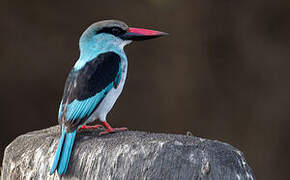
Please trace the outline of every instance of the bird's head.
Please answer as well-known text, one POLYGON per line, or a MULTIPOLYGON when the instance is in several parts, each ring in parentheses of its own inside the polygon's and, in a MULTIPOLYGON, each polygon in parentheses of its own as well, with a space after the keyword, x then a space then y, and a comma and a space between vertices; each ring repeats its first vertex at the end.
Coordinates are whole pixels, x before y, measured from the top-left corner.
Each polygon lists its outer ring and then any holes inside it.
POLYGON ((85 48, 86 49, 99 49, 119 47, 123 49, 124 46, 134 41, 138 41, 150 39, 160 37, 168 34, 167 33, 151 30, 139 28, 135 28, 129 27, 123 22, 116 20, 103 20, 105 21, 100 21, 93 24, 86 29, 82 35, 80 39, 80 46, 81 50, 85 48))

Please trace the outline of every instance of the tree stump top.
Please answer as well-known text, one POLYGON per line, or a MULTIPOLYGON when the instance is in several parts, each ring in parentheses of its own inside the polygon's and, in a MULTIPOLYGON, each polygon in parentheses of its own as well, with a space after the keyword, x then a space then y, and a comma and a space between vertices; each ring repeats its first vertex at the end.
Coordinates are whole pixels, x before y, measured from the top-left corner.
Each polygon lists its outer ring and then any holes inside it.
MULTIPOLYGON (((253 173, 246 161, 241 151, 228 144, 214 140, 210 140, 192 136, 183 135, 150 133, 135 131, 120 132, 102 136, 98 136, 99 130, 87 130, 78 132, 72 153, 67 173, 61 179, 148 179, 250 179, 254 179, 253 173)), ((58 174, 49 175, 50 170, 58 144, 60 133, 60 129, 58 125, 47 129, 31 132, 17 137, 11 144, 6 147, 3 160, 2 179, 60 179, 58 174)))

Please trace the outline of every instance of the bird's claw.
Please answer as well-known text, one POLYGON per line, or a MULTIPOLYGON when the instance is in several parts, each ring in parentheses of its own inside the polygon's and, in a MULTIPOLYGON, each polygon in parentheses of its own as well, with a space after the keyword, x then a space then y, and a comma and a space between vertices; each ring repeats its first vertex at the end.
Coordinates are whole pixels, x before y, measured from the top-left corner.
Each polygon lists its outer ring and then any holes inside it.
POLYGON ((79 128, 77 129, 79 130, 88 129, 92 129, 105 128, 101 125, 97 124, 98 125, 90 126, 83 125, 79 128))
POLYGON ((129 130, 125 127, 121 127, 123 128, 110 128, 106 130, 99 133, 99 135, 103 135, 112 133, 117 132, 129 130))

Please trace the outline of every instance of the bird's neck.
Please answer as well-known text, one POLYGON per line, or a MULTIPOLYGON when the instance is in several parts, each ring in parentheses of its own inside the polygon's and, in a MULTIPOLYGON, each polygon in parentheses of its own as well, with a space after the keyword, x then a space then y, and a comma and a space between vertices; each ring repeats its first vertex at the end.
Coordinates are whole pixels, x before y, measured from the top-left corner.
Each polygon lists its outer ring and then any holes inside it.
POLYGON ((81 68, 88 62, 92 60, 98 56, 100 54, 108 52, 114 52, 118 54, 122 59, 126 61, 127 59, 126 55, 123 49, 125 42, 124 43, 115 38, 108 36, 99 36, 98 39, 82 40, 81 40, 79 44, 80 48, 80 56, 74 67, 77 70, 81 68))

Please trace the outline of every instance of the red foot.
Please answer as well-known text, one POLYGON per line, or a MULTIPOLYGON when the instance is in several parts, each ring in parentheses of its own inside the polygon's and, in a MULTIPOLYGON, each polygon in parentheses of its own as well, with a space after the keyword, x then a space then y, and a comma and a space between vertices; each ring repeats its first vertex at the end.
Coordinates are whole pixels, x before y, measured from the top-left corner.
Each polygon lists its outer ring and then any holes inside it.
POLYGON ((115 132, 124 131, 129 130, 125 127, 121 128, 116 128, 108 129, 105 131, 99 133, 99 135, 103 135, 115 132))
POLYGON ((103 128, 103 126, 101 125, 97 125, 99 124, 92 126, 88 126, 84 125, 79 128, 78 130, 87 129, 92 129, 103 128))
POLYGON ((99 133, 99 135, 103 135, 115 132, 124 131, 129 130, 125 127, 119 128, 112 128, 108 123, 104 121, 105 122, 102 122, 105 126, 107 129, 108 130, 99 133))

